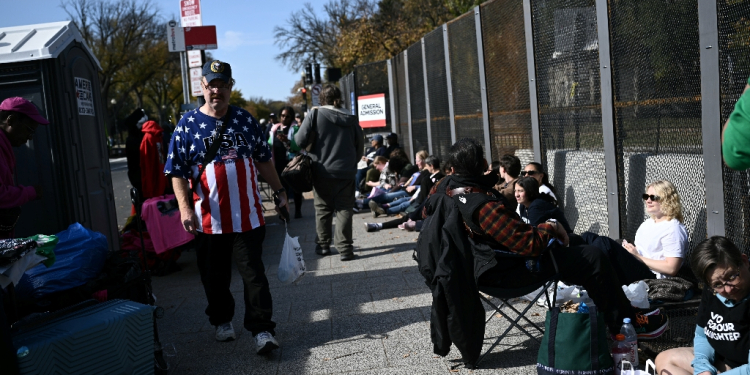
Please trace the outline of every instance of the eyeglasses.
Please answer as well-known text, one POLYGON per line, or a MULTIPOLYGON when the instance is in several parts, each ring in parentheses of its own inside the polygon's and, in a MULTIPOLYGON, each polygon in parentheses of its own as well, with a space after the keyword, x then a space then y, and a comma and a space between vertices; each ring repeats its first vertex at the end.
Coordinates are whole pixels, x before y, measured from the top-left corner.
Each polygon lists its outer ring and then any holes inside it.
POLYGON ((22 125, 24 126, 24 127, 27 131, 29 135, 33 136, 35 134, 36 130, 37 129, 33 128, 27 124, 22 125))
POLYGON ((217 90, 231 89, 232 85, 231 83, 222 83, 210 84, 206 85, 206 84, 202 82, 203 87, 207 90, 210 91, 217 90))
POLYGON ((728 281, 722 282, 718 282, 712 285, 711 286, 711 287, 714 291, 719 292, 723 291, 726 286, 735 287, 736 287, 739 282, 738 278, 739 278, 740 274, 739 270, 737 273, 729 277, 728 281))
POLYGON ((532 170, 530 171, 521 171, 520 174, 522 176, 533 176, 538 173, 540 172, 532 170))
POLYGON ((649 199, 649 198, 653 201, 659 201, 660 199, 661 198, 657 195, 653 195, 645 194, 645 192, 642 196, 642 199, 645 201, 649 199))

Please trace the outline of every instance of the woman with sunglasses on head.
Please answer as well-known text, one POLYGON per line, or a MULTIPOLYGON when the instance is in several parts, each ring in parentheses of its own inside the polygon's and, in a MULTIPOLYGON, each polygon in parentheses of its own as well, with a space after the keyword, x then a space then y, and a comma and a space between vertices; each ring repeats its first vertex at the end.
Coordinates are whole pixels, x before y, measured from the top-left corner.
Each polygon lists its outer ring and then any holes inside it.
POLYGON ((645 211, 651 217, 642 223, 636 233, 634 243, 623 240, 621 245, 609 238, 586 232, 580 236, 589 244, 600 247, 610 258, 620 281, 626 285, 639 280, 661 278, 669 276, 675 276, 681 268, 688 246, 688 235, 683 222, 682 207, 678 193, 675 187, 671 182, 664 180, 659 180, 650 184, 643 195, 645 211))
POLYGON ((749 374, 748 357, 750 353, 750 306, 748 300, 750 293, 750 265, 747 255, 743 254, 733 243, 724 237, 715 236, 701 242, 691 254, 691 267, 696 277, 705 285, 697 317, 693 347, 676 348, 660 353, 655 360, 657 373, 662 374, 749 374))
POLYGON ((553 198, 548 193, 539 193, 539 183, 534 177, 523 177, 515 181, 514 185, 515 193, 515 198, 518 204, 519 215, 524 222, 533 226, 546 222, 553 219, 561 224, 565 229, 568 234, 573 233, 561 209, 557 207, 553 198))
MULTIPOLYGON (((540 194, 545 194, 551 198, 550 202, 556 206, 557 206, 557 199, 554 187, 549 183, 548 176, 543 170, 542 165, 536 162, 531 162, 525 166, 518 176, 522 177, 532 177, 538 182, 540 194)), ((521 215, 521 208, 520 205, 516 207, 516 213, 521 215)))

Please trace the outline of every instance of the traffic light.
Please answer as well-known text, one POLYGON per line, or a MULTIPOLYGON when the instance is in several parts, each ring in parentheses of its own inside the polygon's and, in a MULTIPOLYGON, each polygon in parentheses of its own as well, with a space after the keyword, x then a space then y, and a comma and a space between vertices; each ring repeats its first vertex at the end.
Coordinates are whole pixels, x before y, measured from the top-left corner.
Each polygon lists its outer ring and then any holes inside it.
POLYGON ((306 85, 310 85, 314 82, 313 81, 312 64, 308 63, 305 66, 305 83, 306 85))
POLYGON ((314 63, 313 67, 314 69, 313 74, 314 72, 314 82, 315 84, 319 84, 321 83, 321 79, 320 64, 318 63, 314 63))

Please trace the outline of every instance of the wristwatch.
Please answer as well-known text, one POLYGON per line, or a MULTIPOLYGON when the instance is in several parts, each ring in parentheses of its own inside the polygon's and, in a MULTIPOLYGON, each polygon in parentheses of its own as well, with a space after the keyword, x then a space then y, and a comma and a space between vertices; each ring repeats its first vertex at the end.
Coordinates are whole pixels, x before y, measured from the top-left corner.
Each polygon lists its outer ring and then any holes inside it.
POLYGON ((280 193, 282 193, 286 191, 283 187, 273 192, 273 197, 278 197, 280 193))

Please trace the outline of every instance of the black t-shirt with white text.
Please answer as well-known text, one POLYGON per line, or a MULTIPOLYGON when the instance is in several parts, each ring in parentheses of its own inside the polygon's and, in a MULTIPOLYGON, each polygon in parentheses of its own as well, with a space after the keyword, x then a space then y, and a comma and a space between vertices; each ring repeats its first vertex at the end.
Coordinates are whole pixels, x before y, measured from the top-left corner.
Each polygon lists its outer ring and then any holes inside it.
POLYGON ((728 307, 711 292, 710 288, 704 288, 698 315, 697 324, 702 327, 709 343, 715 351, 716 359, 720 359, 733 368, 741 366, 748 363, 748 355, 750 351, 750 304, 747 299, 732 307, 728 307))

